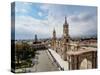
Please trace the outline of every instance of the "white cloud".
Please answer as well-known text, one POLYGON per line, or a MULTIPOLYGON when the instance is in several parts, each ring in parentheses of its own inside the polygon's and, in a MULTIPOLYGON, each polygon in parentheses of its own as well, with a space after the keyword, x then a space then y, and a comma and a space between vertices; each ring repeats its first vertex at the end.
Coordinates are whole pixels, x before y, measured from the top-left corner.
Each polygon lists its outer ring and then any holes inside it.
MULTIPOLYGON (((34 34, 38 34, 36 35, 41 34, 42 35, 43 34, 44 35, 49 35, 49 29, 46 24, 47 24, 45 20, 43 21, 39 20, 29 16, 20 16, 16 17, 16 22, 15 26, 16 30, 15 28, 16 32, 15 30, 16 34, 15 32, 16 36, 17 39, 18 35, 23 34, 21 35, 25 35, 26 33, 26 38, 28 33, 31 34, 29 33, 33 34, 34 37, 34 34)), ((49 36, 47 36, 47 37, 48 37, 49 36)))
POLYGON ((28 13, 28 10, 25 8, 20 8, 22 9, 16 8, 15 7, 15 12, 18 13, 28 13))
POLYGON ((48 9, 52 7, 51 6, 47 4, 43 4, 40 6, 40 10, 41 9, 44 11, 50 10, 48 9))
POLYGON ((38 12, 38 14, 40 17, 44 15, 43 14, 42 12, 38 12))

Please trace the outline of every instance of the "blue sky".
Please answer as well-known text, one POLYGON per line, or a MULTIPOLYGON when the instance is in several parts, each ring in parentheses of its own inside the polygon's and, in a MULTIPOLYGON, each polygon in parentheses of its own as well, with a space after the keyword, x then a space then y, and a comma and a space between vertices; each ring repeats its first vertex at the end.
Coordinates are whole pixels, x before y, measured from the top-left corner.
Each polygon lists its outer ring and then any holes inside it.
MULTIPOLYGON (((96 7, 84 6, 67 5, 51 4, 35 3, 20 2, 16 2, 15 5, 15 12, 14 10, 15 16, 15 39, 34 39, 34 35, 37 34, 38 38, 45 38, 52 37, 52 32, 54 28, 55 28, 57 36, 58 37, 62 37, 63 31, 63 27, 65 15, 67 17, 67 21, 69 25, 69 35, 72 37, 85 37, 96 36, 97 34, 97 9, 96 7)), ((14 16, 12 13, 12 17, 14 16)))

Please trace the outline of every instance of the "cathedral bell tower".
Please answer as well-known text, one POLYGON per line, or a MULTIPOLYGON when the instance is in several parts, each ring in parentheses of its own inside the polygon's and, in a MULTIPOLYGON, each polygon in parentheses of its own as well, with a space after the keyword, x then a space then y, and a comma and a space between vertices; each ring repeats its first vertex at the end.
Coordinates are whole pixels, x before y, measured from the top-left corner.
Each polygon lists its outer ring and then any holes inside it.
POLYGON ((62 56, 63 60, 67 60, 66 52, 69 50, 69 25, 68 25, 66 17, 65 18, 65 23, 63 25, 63 43, 62 56))

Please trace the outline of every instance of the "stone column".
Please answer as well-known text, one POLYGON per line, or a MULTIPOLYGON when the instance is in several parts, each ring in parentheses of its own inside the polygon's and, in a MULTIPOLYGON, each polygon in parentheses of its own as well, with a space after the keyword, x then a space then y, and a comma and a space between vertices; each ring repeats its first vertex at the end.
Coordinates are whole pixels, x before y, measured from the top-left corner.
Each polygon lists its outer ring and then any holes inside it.
POLYGON ((79 63, 78 56, 74 55, 72 55, 70 56, 69 69, 71 70, 75 70, 79 69, 79 63))

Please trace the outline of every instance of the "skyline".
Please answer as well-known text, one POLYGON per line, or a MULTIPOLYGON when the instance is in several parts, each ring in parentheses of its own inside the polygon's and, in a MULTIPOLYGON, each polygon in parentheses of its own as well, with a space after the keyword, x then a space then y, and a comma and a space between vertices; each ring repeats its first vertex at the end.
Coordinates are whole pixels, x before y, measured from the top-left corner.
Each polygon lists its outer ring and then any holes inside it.
MULTIPOLYGON (((97 36, 97 7, 89 6, 70 5, 54 4, 37 3, 33 3, 29 2, 30 3, 22 2, 16 2, 15 5, 15 11, 13 11, 11 12, 16 14, 15 15, 15 39, 34 39, 34 35, 37 34, 38 38, 48 38, 52 37, 52 33, 54 28, 55 28, 57 37, 62 37, 63 31, 63 27, 65 16, 67 17, 67 21, 69 25, 69 35, 72 37, 86 37, 97 36)), ((12 14, 12 18, 14 15, 12 14)), ((12 27, 13 29, 13 26, 12 27)))

